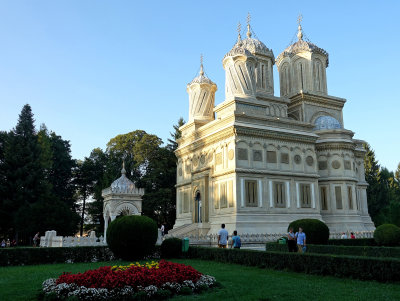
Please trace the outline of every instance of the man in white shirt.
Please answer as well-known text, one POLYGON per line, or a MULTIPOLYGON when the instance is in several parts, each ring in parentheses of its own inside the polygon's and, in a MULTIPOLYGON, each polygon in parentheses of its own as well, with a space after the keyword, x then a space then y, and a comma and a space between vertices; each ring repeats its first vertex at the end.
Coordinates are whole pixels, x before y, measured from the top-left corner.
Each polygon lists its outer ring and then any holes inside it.
POLYGON ((223 224, 222 223, 221 228, 218 232, 218 247, 221 248, 226 248, 228 241, 228 232, 225 228, 225 224, 223 224))

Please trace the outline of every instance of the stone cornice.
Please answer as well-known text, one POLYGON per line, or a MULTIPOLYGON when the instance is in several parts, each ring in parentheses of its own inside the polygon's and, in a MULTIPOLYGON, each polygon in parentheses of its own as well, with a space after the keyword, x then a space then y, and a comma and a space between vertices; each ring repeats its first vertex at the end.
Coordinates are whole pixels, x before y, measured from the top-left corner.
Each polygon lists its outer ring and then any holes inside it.
POLYGON ((339 109, 343 108, 344 105, 346 101, 346 99, 325 95, 314 94, 310 94, 305 92, 301 92, 303 93, 300 93, 290 97, 291 102, 289 106, 290 107, 294 106, 300 103, 318 104, 319 106, 328 107, 339 109))
POLYGON ((175 152, 176 155, 181 157, 182 156, 186 155, 188 153, 195 152, 198 148, 202 147, 203 148, 225 139, 232 136, 235 136, 235 131, 234 126, 229 126, 224 129, 206 136, 190 141, 184 145, 179 147, 175 152))
POLYGON ((328 142, 330 143, 320 143, 316 144, 316 151, 320 151, 339 150, 347 150, 354 151, 355 147, 354 144, 350 143, 345 143, 341 142, 337 143, 333 142, 328 142))
POLYGON ((321 182, 330 182, 334 181, 339 182, 337 181, 341 182, 345 181, 356 182, 358 183, 358 179, 353 177, 347 177, 343 176, 339 177, 329 176, 331 177, 322 177, 318 180, 321 182))
POLYGON ((273 131, 274 129, 267 130, 263 129, 257 129, 247 128, 243 126, 237 126, 236 131, 237 135, 251 136, 258 137, 266 138, 275 139, 292 142, 292 141, 297 142, 302 142, 315 143, 318 137, 311 133, 307 135, 299 133, 298 134, 290 132, 290 133, 281 132, 273 131))
MULTIPOLYGON (((316 179, 320 177, 318 173, 311 174, 305 173, 301 173, 289 171, 283 171, 263 170, 252 169, 242 168, 238 168, 234 171, 237 173, 247 173, 265 175, 280 176, 293 177, 310 178, 314 178, 316 179)), ((217 176, 219 175, 214 175, 217 176)))

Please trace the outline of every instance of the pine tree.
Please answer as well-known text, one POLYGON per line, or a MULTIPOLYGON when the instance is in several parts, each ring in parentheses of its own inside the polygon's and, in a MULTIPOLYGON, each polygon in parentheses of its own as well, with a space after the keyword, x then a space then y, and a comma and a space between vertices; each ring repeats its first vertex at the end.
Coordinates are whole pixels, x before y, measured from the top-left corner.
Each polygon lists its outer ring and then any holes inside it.
POLYGON ((178 129, 185 124, 184 118, 180 117, 176 125, 173 125, 174 132, 170 132, 170 134, 171 138, 167 140, 169 142, 167 146, 170 150, 174 151, 177 149, 178 145, 177 141, 182 135, 181 131, 178 129))

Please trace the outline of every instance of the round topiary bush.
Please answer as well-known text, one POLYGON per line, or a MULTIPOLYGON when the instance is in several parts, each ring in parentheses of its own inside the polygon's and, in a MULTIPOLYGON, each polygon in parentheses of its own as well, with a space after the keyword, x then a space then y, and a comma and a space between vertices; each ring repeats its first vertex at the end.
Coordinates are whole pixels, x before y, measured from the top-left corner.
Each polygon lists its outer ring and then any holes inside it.
POLYGON ((294 221, 290 223, 288 228, 293 227, 295 233, 298 232, 299 227, 303 227, 303 231, 306 235, 306 244, 327 244, 329 237, 329 229, 325 223, 319 220, 315 219, 300 219, 294 221))
POLYGON ((107 230, 107 244, 116 257, 126 260, 140 259, 148 255, 150 255, 154 248, 158 235, 157 223, 150 218, 143 216, 134 216, 125 216, 115 219, 109 226, 107 230))
POLYGON ((167 238, 162 242, 160 252, 161 250, 161 258, 177 258, 181 257, 182 253, 182 240, 178 238, 167 238))
POLYGON ((378 245, 389 246, 395 246, 400 245, 400 228, 397 226, 393 224, 385 224, 378 226, 374 232, 374 238, 376 242, 378 245))

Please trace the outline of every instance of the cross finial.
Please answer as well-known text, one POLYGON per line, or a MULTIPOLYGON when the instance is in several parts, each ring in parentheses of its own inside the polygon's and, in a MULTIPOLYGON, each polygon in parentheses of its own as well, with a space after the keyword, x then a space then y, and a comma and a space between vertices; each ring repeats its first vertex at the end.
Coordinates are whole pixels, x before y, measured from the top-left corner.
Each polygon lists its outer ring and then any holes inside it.
POLYGON ((300 13, 297 20, 298 24, 298 31, 297 36, 299 41, 302 40, 303 36, 301 23, 303 18, 303 17, 300 13))
POLYGON ((301 23, 303 18, 302 14, 299 14, 299 15, 297 19, 298 25, 301 26, 301 23))
POLYGON ((237 28, 238 34, 238 39, 237 43, 240 44, 241 42, 241 24, 239 21, 238 24, 237 28))
POLYGON ((252 36, 250 29, 250 25, 251 17, 250 13, 248 13, 247 18, 247 37, 250 38, 251 38, 251 34, 252 36))
POLYGON ((125 162, 123 160, 122 167, 121 174, 126 174, 125 166, 125 162))
POLYGON ((200 62, 201 66, 200 67, 200 75, 203 76, 204 75, 203 66, 203 54, 201 54, 200 58, 200 62))

